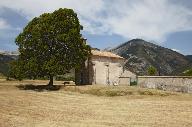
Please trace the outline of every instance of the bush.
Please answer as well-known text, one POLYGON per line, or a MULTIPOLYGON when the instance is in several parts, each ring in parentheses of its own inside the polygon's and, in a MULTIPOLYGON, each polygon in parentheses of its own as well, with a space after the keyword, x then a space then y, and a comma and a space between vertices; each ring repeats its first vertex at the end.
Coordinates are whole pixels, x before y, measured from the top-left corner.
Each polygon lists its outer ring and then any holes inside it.
POLYGON ((157 69, 155 67, 151 66, 148 68, 148 74, 151 76, 155 75, 157 71, 157 69))
POLYGON ((130 86, 136 86, 137 85, 137 81, 132 81, 134 82, 130 82, 130 86))
POLYGON ((71 76, 70 76, 59 75, 55 77, 55 80, 60 81, 75 81, 75 78, 71 76))
POLYGON ((120 91, 115 91, 111 90, 113 91, 107 91, 105 92, 106 96, 112 97, 115 96, 121 96, 120 91))
POLYGON ((188 70, 187 70, 184 72, 183 73, 184 76, 192 76, 192 68, 188 70))

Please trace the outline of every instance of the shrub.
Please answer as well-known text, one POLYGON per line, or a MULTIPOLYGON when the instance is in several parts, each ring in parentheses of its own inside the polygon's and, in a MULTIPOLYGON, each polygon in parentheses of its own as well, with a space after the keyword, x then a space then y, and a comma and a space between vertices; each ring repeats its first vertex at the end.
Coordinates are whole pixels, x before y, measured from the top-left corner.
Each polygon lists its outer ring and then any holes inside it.
POLYGON ((137 85, 137 81, 132 81, 131 83, 130 81, 130 86, 136 86, 137 85))
POLYGON ((155 75, 157 71, 157 69, 155 67, 151 66, 148 68, 148 74, 151 76, 155 75))
POLYGON ((75 77, 71 76, 59 75, 55 77, 55 80, 60 81, 75 81, 75 77))

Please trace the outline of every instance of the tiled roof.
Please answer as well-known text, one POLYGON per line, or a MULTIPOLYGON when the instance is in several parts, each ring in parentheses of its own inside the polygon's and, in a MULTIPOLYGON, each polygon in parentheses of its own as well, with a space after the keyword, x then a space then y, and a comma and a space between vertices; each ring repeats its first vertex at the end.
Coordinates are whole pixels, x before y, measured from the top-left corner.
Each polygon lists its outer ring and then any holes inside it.
POLYGON ((104 51, 92 50, 91 51, 92 55, 95 56, 109 57, 112 58, 124 59, 124 58, 111 52, 104 51))

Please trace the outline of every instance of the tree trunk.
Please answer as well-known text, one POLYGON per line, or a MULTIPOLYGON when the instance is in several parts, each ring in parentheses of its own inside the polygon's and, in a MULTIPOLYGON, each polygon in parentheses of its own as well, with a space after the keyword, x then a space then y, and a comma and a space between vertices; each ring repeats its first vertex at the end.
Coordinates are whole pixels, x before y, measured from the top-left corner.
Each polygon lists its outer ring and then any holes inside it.
POLYGON ((50 80, 48 86, 53 86, 53 76, 51 75, 49 76, 50 80))

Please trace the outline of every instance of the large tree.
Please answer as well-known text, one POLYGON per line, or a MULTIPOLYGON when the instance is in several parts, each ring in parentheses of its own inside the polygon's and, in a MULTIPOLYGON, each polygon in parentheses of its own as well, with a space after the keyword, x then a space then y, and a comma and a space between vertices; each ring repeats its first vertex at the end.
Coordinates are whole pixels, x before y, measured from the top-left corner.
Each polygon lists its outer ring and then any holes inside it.
POLYGON ((73 68, 77 68, 81 66, 81 65, 89 56, 91 53, 90 48, 83 40, 80 31, 83 27, 80 24, 76 13, 71 9, 60 9, 50 13, 45 13, 33 19, 28 24, 24 29, 22 33, 20 33, 16 39, 16 44, 18 45, 20 54, 18 60, 14 65, 15 70, 21 70, 22 76, 15 76, 21 78, 25 75, 34 79, 37 77, 49 76, 50 81, 48 85, 53 86, 53 76, 60 74, 64 74, 69 71, 73 68))

